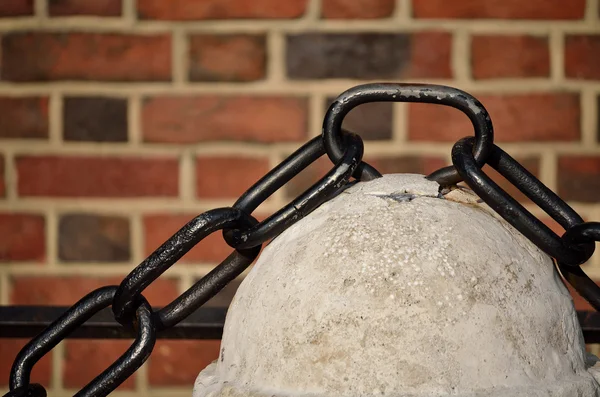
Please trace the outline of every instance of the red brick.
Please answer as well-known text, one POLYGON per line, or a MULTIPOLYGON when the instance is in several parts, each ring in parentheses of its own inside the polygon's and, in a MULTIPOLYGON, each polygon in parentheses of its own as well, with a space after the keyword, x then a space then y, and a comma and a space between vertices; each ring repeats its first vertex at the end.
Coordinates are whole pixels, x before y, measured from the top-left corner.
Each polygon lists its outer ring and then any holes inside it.
POLYGON ((31 214, 19 213, 0 213, 0 262, 30 261, 41 262, 45 261, 45 222, 43 216, 31 214))
POLYGON ((110 34, 96 33, 80 33, 28 32, 26 33, 11 33, 2 37, 2 79, 18 82, 64 80, 103 81, 169 81, 171 77, 171 38, 168 34, 156 35, 110 34))
MULTIPOLYGON (((144 251, 146 256, 148 256, 187 223, 199 214, 160 214, 148 215, 144 217, 144 251)), ((219 262, 223 260, 232 252, 232 248, 225 243, 222 236, 222 232, 215 232, 207 237, 199 243, 179 261, 183 263, 214 262, 219 262)))
POLYGON ((565 40, 565 73, 567 77, 586 80, 600 80, 600 68, 597 66, 600 65, 600 35, 574 35, 572 36, 567 36, 565 40))
MULTIPOLYGON (((14 360, 19 352, 30 339, 0 339, 0 388, 8 388, 9 375, 14 360)), ((32 383, 39 383, 46 387, 50 386, 51 376, 51 368, 52 352, 49 352, 37 362, 33 368, 31 379, 32 383)))
POLYGON ((232 19, 283 19, 298 18, 304 14, 307 4, 307 0, 289 0, 285 1, 275 0, 256 0, 252 1, 242 0, 173 0, 166 2, 162 0, 137 0, 138 14, 141 19, 180 20, 232 19))
POLYGON ((33 15, 34 11, 34 0, 11 0, 0 2, 0 17, 12 17, 33 15))
POLYGON ((0 120, 0 139, 6 138, 11 139, 27 139, 48 138, 48 98, 44 97, 0 97, 0 113, 4 115, 0 120))
MULTIPOLYGON (((72 276, 17 276, 13 278, 10 303, 20 305, 47 305, 70 306, 90 292, 100 287, 108 285, 119 285, 124 276, 104 277, 72 276)), ((163 306, 167 304, 179 295, 176 280, 163 276, 150 284, 143 294, 152 306, 163 306)))
POLYGON ((23 156, 16 159, 18 178, 18 191, 21 196, 76 197, 117 197, 178 196, 178 160, 171 158, 136 158, 114 157, 84 157, 78 156, 70 157, 48 156, 23 156))
POLYGON ((306 140, 307 124, 307 102, 305 98, 230 96, 198 96, 194 97, 165 97, 149 98, 144 101, 142 111, 142 119, 144 140, 150 142, 185 144, 208 141, 247 141, 268 142, 301 141, 306 140))
POLYGON ((198 198, 237 198, 249 188, 270 170, 269 161, 265 158, 254 158, 237 156, 239 157, 203 157, 196 160, 196 190, 198 198))
POLYGON ((48 6, 50 16, 64 16, 81 15, 104 16, 117 16, 121 15, 121 0, 50 0, 48 6))
MULTIPOLYGON (((66 388, 79 389, 87 384, 109 366, 113 364, 131 345, 132 341, 128 340, 67 340, 65 347, 64 365, 62 375, 63 383, 66 388)), ((135 373, 114 390, 129 390, 134 389, 136 375, 135 373)))
POLYGON ((322 17, 329 19, 373 19, 390 17, 394 11, 395 5, 395 0, 322 0, 322 17))
POLYGON ((595 203, 599 202, 600 192, 600 181, 598 177, 600 173, 600 157, 596 156, 564 156, 559 158, 558 165, 558 193, 563 199, 581 202, 595 203))
MULTIPOLYGON (((564 93, 541 93, 535 94, 495 95, 476 95, 490 113, 494 128, 496 141, 503 142, 536 141, 573 141, 579 139, 580 133, 580 103, 578 94, 564 93)), ((420 141, 455 141, 464 136, 473 135, 473 128, 466 115, 453 108, 437 105, 410 103, 409 108, 409 136, 411 140, 420 141)))
POLYGON ((550 77, 550 58, 548 37, 522 36, 504 36, 484 35, 473 37, 471 47, 472 54, 471 58, 473 77, 477 79, 513 77, 550 77))
POLYGON ((411 59, 410 65, 406 72, 406 76, 412 78, 452 78, 451 58, 452 44, 452 35, 445 32, 418 32, 411 35, 410 59, 411 59))
POLYGON ((530 19, 534 20, 553 19, 583 19, 586 5, 586 0, 571 0, 567 3, 563 0, 532 0, 525 2, 518 0, 464 0, 452 2, 445 0, 413 0, 413 16, 417 18, 458 19, 490 18, 499 19, 530 19))
POLYGON ((173 341, 165 340, 157 341, 153 354, 149 360, 149 384, 152 386, 183 386, 188 387, 194 383, 199 371, 218 358, 220 346, 220 340, 173 341))
POLYGON ((264 79, 266 72, 266 39, 264 35, 203 35, 191 35, 190 40, 189 80, 194 81, 227 81, 238 82, 259 80, 264 79))

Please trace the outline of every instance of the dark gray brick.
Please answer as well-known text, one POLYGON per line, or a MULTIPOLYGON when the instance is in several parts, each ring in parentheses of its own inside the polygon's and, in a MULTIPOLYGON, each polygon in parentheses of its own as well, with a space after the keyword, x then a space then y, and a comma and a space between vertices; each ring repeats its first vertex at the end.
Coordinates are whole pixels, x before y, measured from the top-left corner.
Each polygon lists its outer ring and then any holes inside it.
POLYGON ((118 142, 123 142, 127 141, 127 103, 125 99, 115 98, 93 97, 70 97, 65 99, 63 111, 64 123, 64 139, 68 141, 118 142))
POLYGON ((44 139, 48 137, 48 108, 49 102, 47 97, 22 97, 2 96, 0 100, 0 139, 44 139))
POLYGON ((90 214, 66 214, 61 217, 59 223, 59 256, 62 261, 70 262, 79 261, 119 262, 130 260, 130 238, 129 223, 126 218, 114 216, 105 216, 90 214))
POLYGON ((311 33, 309 34, 291 35, 287 37, 287 51, 286 56, 288 77, 295 79, 351 78, 362 79, 380 79, 400 77, 410 61, 410 36, 405 34, 366 33, 352 34, 331 34, 311 33))

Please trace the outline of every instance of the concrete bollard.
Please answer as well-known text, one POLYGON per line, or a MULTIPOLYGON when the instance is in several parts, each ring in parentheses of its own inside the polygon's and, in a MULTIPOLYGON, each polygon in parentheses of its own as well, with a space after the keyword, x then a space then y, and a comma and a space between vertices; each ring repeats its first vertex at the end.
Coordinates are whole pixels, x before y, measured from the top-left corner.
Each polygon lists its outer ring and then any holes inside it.
POLYGON ((472 192, 461 188, 441 195, 438 184, 419 175, 399 174, 353 185, 284 232, 267 247, 236 293, 227 316, 219 358, 200 373, 194 386, 193 397, 292 396, 339 397, 374 396, 414 397, 450 396, 467 397, 575 397, 600 396, 597 357, 587 354, 571 298, 550 258, 478 200, 472 192))

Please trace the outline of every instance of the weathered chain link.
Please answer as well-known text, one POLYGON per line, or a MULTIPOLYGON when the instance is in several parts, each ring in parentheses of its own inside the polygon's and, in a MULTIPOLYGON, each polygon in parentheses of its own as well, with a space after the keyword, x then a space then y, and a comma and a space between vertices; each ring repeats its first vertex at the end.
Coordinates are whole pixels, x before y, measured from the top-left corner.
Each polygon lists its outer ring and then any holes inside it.
MULTIPOLYGON (((220 208, 205 212, 189 222, 157 249, 152 254, 125 277, 115 295, 112 309, 116 320, 126 326, 130 324, 142 291, 197 244, 213 232, 227 228, 236 227, 246 229, 257 223, 256 219, 240 210, 233 208, 220 208)), ((236 250, 208 275, 204 277, 170 304, 156 313, 157 321, 157 328, 161 330, 172 326, 186 317, 193 311, 211 298, 230 281, 238 275, 251 264, 260 251, 260 245, 253 250, 236 250)))
MULTIPOLYGON (((410 102, 436 104, 453 107, 463 112, 470 120, 474 128, 475 142, 474 154, 477 164, 483 166, 492 148, 493 142, 493 126, 487 110, 477 99, 465 92, 451 87, 437 85, 415 84, 373 83, 353 87, 341 94, 330 106, 325 116, 323 127, 323 137, 328 156, 334 162, 338 161, 344 151, 344 143, 341 136, 341 127, 344 117, 355 107, 361 104, 373 102, 410 102)), ((441 169, 429 175, 428 179, 433 180, 444 186, 456 184, 462 180, 460 174, 452 165, 441 169)), ((368 164, 361 163, 354 175, 360 181, 365 174, 371 178, 381 175, 368 164)))
POLYGON ((46 391, 43 386, 39 384, 35 383, 13 389, 3 396, 6 397, 46 397, 47 395, 46 391))
MULTIPOLYGON (((486 175, 475 162, 472 152, 474 142, 473 138, 463 138, 454 145, 452 152, 452 159, 461 176, 473 191, 495 211, 542 250, 558 261, 569 266, 578 266, 588 260, 593 254, 595 247, 594 242, 573 242, 569 244, 534 216, 486 175)), ((496 170, 549 215, 563 227, 568 230, 582 223, 583 219, 565 202, 549 189, 511 157, 494 144, 487 163, 496 170)))
MULTIPOLYGON (((600 310, 600 287, 584 273, 580 267, 569 266, 558 260, 557 264, 561 272, 567 281, 577 290, 579 294, 591 304, 594 309, 600 310)), ((579 244, 593 244, 597 241, 600 241, 600 222, 584 222, 568 229, 562 236, 567 245, 571 246, 579 244)))
MULTIPOLYGON (((40 334, 30 341, 19 353, 12 366, 10 377, 10 389, 14 391, 18 389, 25 393, 39 393, 39 388, 29 389, 30 375, 35 364, 46 354, 78 327, 103 308, 110 306, 117 290, 117 286, 107 286, 96 289, 88 294, 69 309, 40 334)), ((138 369, 146 360, 152 351, 156 340, 154 324, 151 307, 143 297, 139 297, 133 325, 137 332, 137 336, 131 347, 108 368, 75 395, 78 396, 104 396, 110 393, 138 369)))
POLYGON ((456 108, 468 116, 474 127, 474 137, 460 139, 454 146, 452 153, 453 166, 445 167, 426 177, 445 187, 464 181, 492 208, 541 249, 556 260, 558 268, 569 283, 598 310, 600 306, 600 288, 578 267, 593 254, 595 241, 600 241, 600 223, 583 221, 575 211, 531 174, 493 143, 493 126, 487 111, 475 97, 454 88, 436 85, 375 83, 354 87, 341 94, 330 107, 324 119, 322 135, 309 141, 247 190, 232 207, 215 209, 201 214, 189 222, 132 271, 119 286, 102 287, 85 296, 24 347, 15 360, 10 375, 10 392, 3 397, 46 397, 46 391, 41 385, 28 383, 34 364, 79 326, 101 309, 111 306, 116 320, 124 326, 134 328, 138 335, 131 347, 112 365, 80 391, 77 396, 106 396, 143 364, 153 349, 157 332, 174 326, 200 307, 246 269, 257 257, 263 243, 275 237, 346 187, 352 175, 359 182, 381 177, 376 169, 362 161, 363 143, 360 137, 341 128, 344 117, 357 105, 372 102, 415 102, 437 104, 456 108), (154 312, 142 294, 143 290, 204 238, 221 229, 224 239, 234 250, 224 261, 166 307, 154 312), (322 179, 286 206, 261 222, 252 217, 252 212, 275 192, 325 153, 335 165, 322 179), (490 179, 481 169, 487 162, 567 230, 560 238, 490 179))

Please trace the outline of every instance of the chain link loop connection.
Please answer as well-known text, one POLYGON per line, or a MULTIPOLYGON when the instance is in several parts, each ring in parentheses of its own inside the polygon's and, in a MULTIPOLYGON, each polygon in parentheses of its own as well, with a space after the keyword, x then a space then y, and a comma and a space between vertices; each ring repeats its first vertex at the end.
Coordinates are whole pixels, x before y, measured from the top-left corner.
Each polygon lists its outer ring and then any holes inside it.
MULTIPOLYGON (((470 120, 474 128, 475 139, 474 154, 477 164, 483 166, 492 148, 493 142, 493 126, 487 110, 477 99, 465 92, 451 87, 437 85, 415 84, 373 83, 353 87, 341 94, 330 106, 325 116, 322 135, 329 158, 334 162, 340 160, 344 146, 340 135, 343 119, 352 109, 361 104, 376 102, 409 102, 435 104, 456 108, 465 114, 470 120)), ((450 166, 441 169, 429 175, 428 179, 438 182, 442 186, 454 185, 462 180, 460 175, 454 167, 450 166)), ((354 175, 359 180, 366 176, 369 180, 382 175, 373 168, 364 162, 359 165, 354 175)))
MULTIPOLYGON (((257 246, 276 236, 336 194, 348 181, 357 168, 361 161, 364 149, 362 139, 357 135, 344 130, 343 136, 346 146, 345 151, 341 157, 335 161, 335 166, 319 181, 283 208, 263 221, 248 230, 228 230, 224 232, 224 239, 231 246, 238 249, 257 246)), ((310 141, 285 160, 254 185, 235 203, 234 207, 250 213, 269 197, 273 193, 326 152, 321 138, 317 137, 310 141)))
MULTIPOLYGON (((14 391, 29 386, 31 372, 35 364, 76 328, 90 318, 101 309, 110 306, 117 290, 117 286, 107 286, 92 291, 74 305, 43 332, 29 342, 19 353, 13 364, 10 375, 10 389, 14 391)), ((137 331, 137 336, 130 348, 109 367, 75 395, 79 397, 106 396, 116 388, 139 368, 147 359, 151 353, 156 339, 151 307, 145 299, 140 296, 133 326, 137 331)), ((32 388, 26 392, 39 393, 39 388, 32 388)))
MULTIPOLYGON (((158 248, 145 260, 126 276, 120 285, 115 295, 112 309, 116 320, 126 326, 131 323, 132 316, 138 304, 138 300, 143 290, 203 239, 215 231, 230 227, 238 227, 246 229, 257 223, 256 219, 240 210, 233 208, 220 208, 205 212, 189 222, 158 248)), ((173 326, 215 295, 228 283, 244 271, 260 253, 260 246, 247 250, 236 250, 214 269, 171 303, 155 313, 157 320, 157 329, 161 330, 173 326)))
POLYGON ((46 397, 47 395, 46 391, 43 386, 39 384, 34 383, 19 387, 8 392, 4 397, 46 397))
MULTIPOLYGON (((558 261, 557 264, 561 272, 565 278, 578 292, 584 299, 588 301, 595 310, 600 310, 600 287, 585 274, 581 268, 568 265, 558 261)), ((568 229, 562 237, 568 246, 583 244, 593 244, 600 240, 600 222, 584 222, 568 229)))
MULTIPOLYGON (((474 137, 460 139, 454 146, 452 152, 452 160, 460 175, 474 192, 502 217, 543 251, 565 265, 574 266, 580 265, 589 259, 593 254, 595 247, 593 243, 585 242, 568 244, 561 238, 497 185, 493 180, 486 175, 476 163, 472 151, 474 143, 474 137)), ((493 144, 493 148, 486 162, 497 171, 542 209, 563 227, 569 229, 583 223, 583 219, 568 205, 511 157, 497 146, 493 144)))

